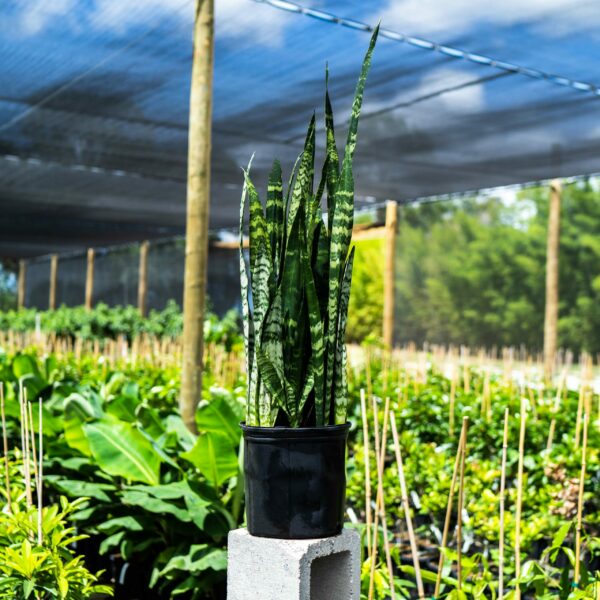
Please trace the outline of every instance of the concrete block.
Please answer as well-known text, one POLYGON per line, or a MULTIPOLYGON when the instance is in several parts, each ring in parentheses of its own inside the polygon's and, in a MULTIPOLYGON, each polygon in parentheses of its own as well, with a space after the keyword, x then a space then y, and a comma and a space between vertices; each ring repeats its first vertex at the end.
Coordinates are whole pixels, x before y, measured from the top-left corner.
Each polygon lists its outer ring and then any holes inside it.
POLYGON ((319 539, 299 540, 283 540, 251 536, 245 528, 229 532, 228 548, 227 600, 360 600, 360 537, 356 531, 345 528, 339 536, 319 539))

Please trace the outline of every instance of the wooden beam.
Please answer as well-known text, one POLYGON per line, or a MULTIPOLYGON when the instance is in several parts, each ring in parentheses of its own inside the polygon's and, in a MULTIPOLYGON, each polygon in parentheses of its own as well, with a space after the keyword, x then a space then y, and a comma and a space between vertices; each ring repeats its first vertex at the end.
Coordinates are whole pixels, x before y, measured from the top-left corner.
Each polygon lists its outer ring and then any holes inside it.
POLYGON ((26 261, 23 259, 19 260, 18 285, 17 307, 20 309, 24 308, 25 302, 26 280, 26 261))
POLYGON ((144 241, 140 244, 139 265, 138 288, 138 308, 142 317, 146 317, 147 303, 147 269, 148 259, 149 241, 144 241))
POLYGON ((384 251, 384 292, 383 315, 383 341, 386 348, 391 349, 393 344, 394 322, 394 299, 395 277, 394 265, 396 240, 397 220, 397 202, 393 201, 389 201, 386 206, 385 242, 384 251))
POLYGON ((202 395, 203 353, 203 338, 208 247, 208 232, 210 192, 212 90, 214 51, 214 0, 196 0, 189 119, 185 265, 183 311, 183 357, 181 391, 179 402, 182 419, 190 431, 197 432, 195 417, 197 407, 202 395))
POLYGON ((86 276, 85 299, 85 307, 87 310, 91 310, 93 305, 93 298, 94 276, 94 266, 95 252, 93 248, 89 248, 87 252, 87 267, 86 276))
MULTIPOLYGON (((353 230, 352 239, 353 242, 381 239, 385 238, 387 234, 386 227, 382 226, 377 227, 373 227, 365 229, 363 228, 353 230)), ((235 250, 239 249, 239 241, 225 241, 217 240, 210 243, 211 248, 235 250)), ((243 246, 246 250, 249 246, 249 242, 248 237, 244 237, 243 246)))
POLYGON ((49 296, 49 302, 48 304, 49 310, 56 310, 56 298, 57 280, 58 258, 58 254, 54 254, 51 256, 50 267, 50 273, 49 296))
POLYGON ((551 379, 554 373, 557 344, 557 333, 559 290, 559 253, 560 231, 561 189, 561 184, 559 180, 552 180, 550 187, 550 197, 547 236, 546 283, 545 321, 544 326, 544 375, 547 381, 551 379))

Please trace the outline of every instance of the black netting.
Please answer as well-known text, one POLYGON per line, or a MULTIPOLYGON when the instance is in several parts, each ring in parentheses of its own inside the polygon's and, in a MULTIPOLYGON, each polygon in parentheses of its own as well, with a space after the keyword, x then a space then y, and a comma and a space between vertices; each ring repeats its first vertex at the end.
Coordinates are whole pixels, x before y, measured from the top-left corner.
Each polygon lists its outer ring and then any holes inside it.
MULTIPOLYGON (((138 305, 139 245, 127 245, 117 247, 97 249, 95 255, 93 304, 102 302, 111 306, 120 305, 138 305)), ((148 258, 147 309, 162 310, 171 299, 182 307, 185 252, 185 240, 180 238, 155 241, 149 245, 148 258)), ((211 248, 209 253, 207 287, 210 309, 222 316, 229 309, 239 307, 239 257, 237 249, 211 248)), ((84 304, 87 263, 87 255, 82 253, 59 256, 57 278, 57 305, 77 306, 84 304)), ((25 306, 41 309, 48 309, 50 278, 50 256, 45 256, 27 261, 25 306)))
MULTIPOLYGON (((28 256, 184 234, 186 151, 193 1, 169 2, 121 3, 119 10, 107 11, 104 2, 68 2, 49 10, 9 1, 0 6, 0 256, 28 256)), ((493 4, 467 1, 439 3, 430 11, 420 2, 373 1, 317 0, 307 5, 374 24, 380 17, 384 27, 496 58, 496 65, 452 56, 448 53, 381 38, 367 86, 355 166, 358 206, 389 198, 399 200, 600 171, 600 98, 592 89, 579 89, 564 79, 531 76, 497 67, 500 60, 597 85, 600 13, 588 0, 566 0, 560 3, 511 3, 496 10, 493 4)), ((217 1, 214 94, 211 229, 236 227, 242 168, 254 151, 253 175, 262 191, 272 158, 281 158, 286 175, 302 144, 305 127, 313 110, 322 115, 325 62, 329 61, 331 90, 340 146, 360 63, 368 41, 368 33, 246 0, 217 1)))

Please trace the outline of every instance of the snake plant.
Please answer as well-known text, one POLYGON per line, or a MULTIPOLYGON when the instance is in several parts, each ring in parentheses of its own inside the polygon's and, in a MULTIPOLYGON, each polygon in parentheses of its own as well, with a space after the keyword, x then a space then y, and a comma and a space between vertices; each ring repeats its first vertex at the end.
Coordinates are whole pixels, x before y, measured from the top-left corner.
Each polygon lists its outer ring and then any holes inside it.
POLYGON ((244 183, 240 211, 240 264, 243 328, 248 378, 246 425, 267 427, 285 425, 293 427, 320 426, 345 423, 347 409, 346 349, 344 341, 353 264, 354 248, 350 249, 354 210, 354 185, 352 165, 365 83, 378 33, 378 27, 374 32, 364 59, 353 102, 348 134, 341 169, 335 138, 332 108, 326 83, 325 107, 326 152, 319 185, 314 191, 315 153, 315 115, 310 121, 303 151, 297 160, 284 196, 281 165, 276 160, 270 172, 265 210, 247 169, 244 173, 244 183), (249 274, 243 251, 243 229, 246 204, 249 208, 249 274), (325 191, 327 198, 327 221, 322 218, 321 201, 325 191))

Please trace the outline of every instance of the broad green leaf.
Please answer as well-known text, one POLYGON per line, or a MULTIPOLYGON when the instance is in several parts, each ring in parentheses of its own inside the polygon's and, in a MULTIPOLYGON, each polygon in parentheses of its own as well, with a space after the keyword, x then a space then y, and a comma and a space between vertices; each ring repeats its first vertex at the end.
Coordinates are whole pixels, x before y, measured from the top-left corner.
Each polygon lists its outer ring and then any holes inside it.
POLYGON ((102 469, 111 475, 123 477, 128 480, 139 481, 153 485, 158 484, 161 458, 146 438, 130 424, 114 420, 116 421, 100 421, 84 424, 84 431, 89 443, 90 451, 102 469))
POLYGON ((99 502, 104 502, 108 503, 112 501, 108 493, 118 491, 114 485, 101 483, 67 479, 58 476, 48 475, 43 477, 47 481, 60 492, 65 494, 72 498, 88 497, 93 498, 99 502))
MULTIPOLYGON (((140 488, 134 489, 126 489, 122 494, 122 502, 127 505, 139 507, 149 512, 161 515, 171 515, 175 517, 179 520, 186 523, 192 520, 188 510, 178 505, 178 503, 172 500, 162 499, 148 493, 144 490, 140 488)), ((179 496, 178 500, 183 497, 179 496)))
POLYGON ((188 452, 181 454, 181 457, 187 460, 199 469, 199 470, 214 487, 217 487, 238 473, 238 466, 237 455, 231 441, 224 435, 213 433, 206 433, 199 436, 193 448, 188 452))
POLYGON ((210 432, 219 433, 228 437, 233 445, 237 445, 240 440, 241 432, 239 426, 238 418, 224 399, 217 396, 208 401, 204 401, 199 405, 196 420, 199 432, 210 432))
POLYGON ((209 569, 217 571, 224 571, 227 567, 227 555, 224 550, 212 548, 206 544, 191 545, 188 553, 173 556, 160 572, 159 576, 163 577, 173 570, 179 570, 188 573, 197 574, 209 569))
POLYGON ((149 524, 139 517, 135 516, 124 516, 111 519, 102 523, 97 526, 98 530, 104 533, 112 534, 120 530, 124 530, 136 532, 142 531, 149 524))

